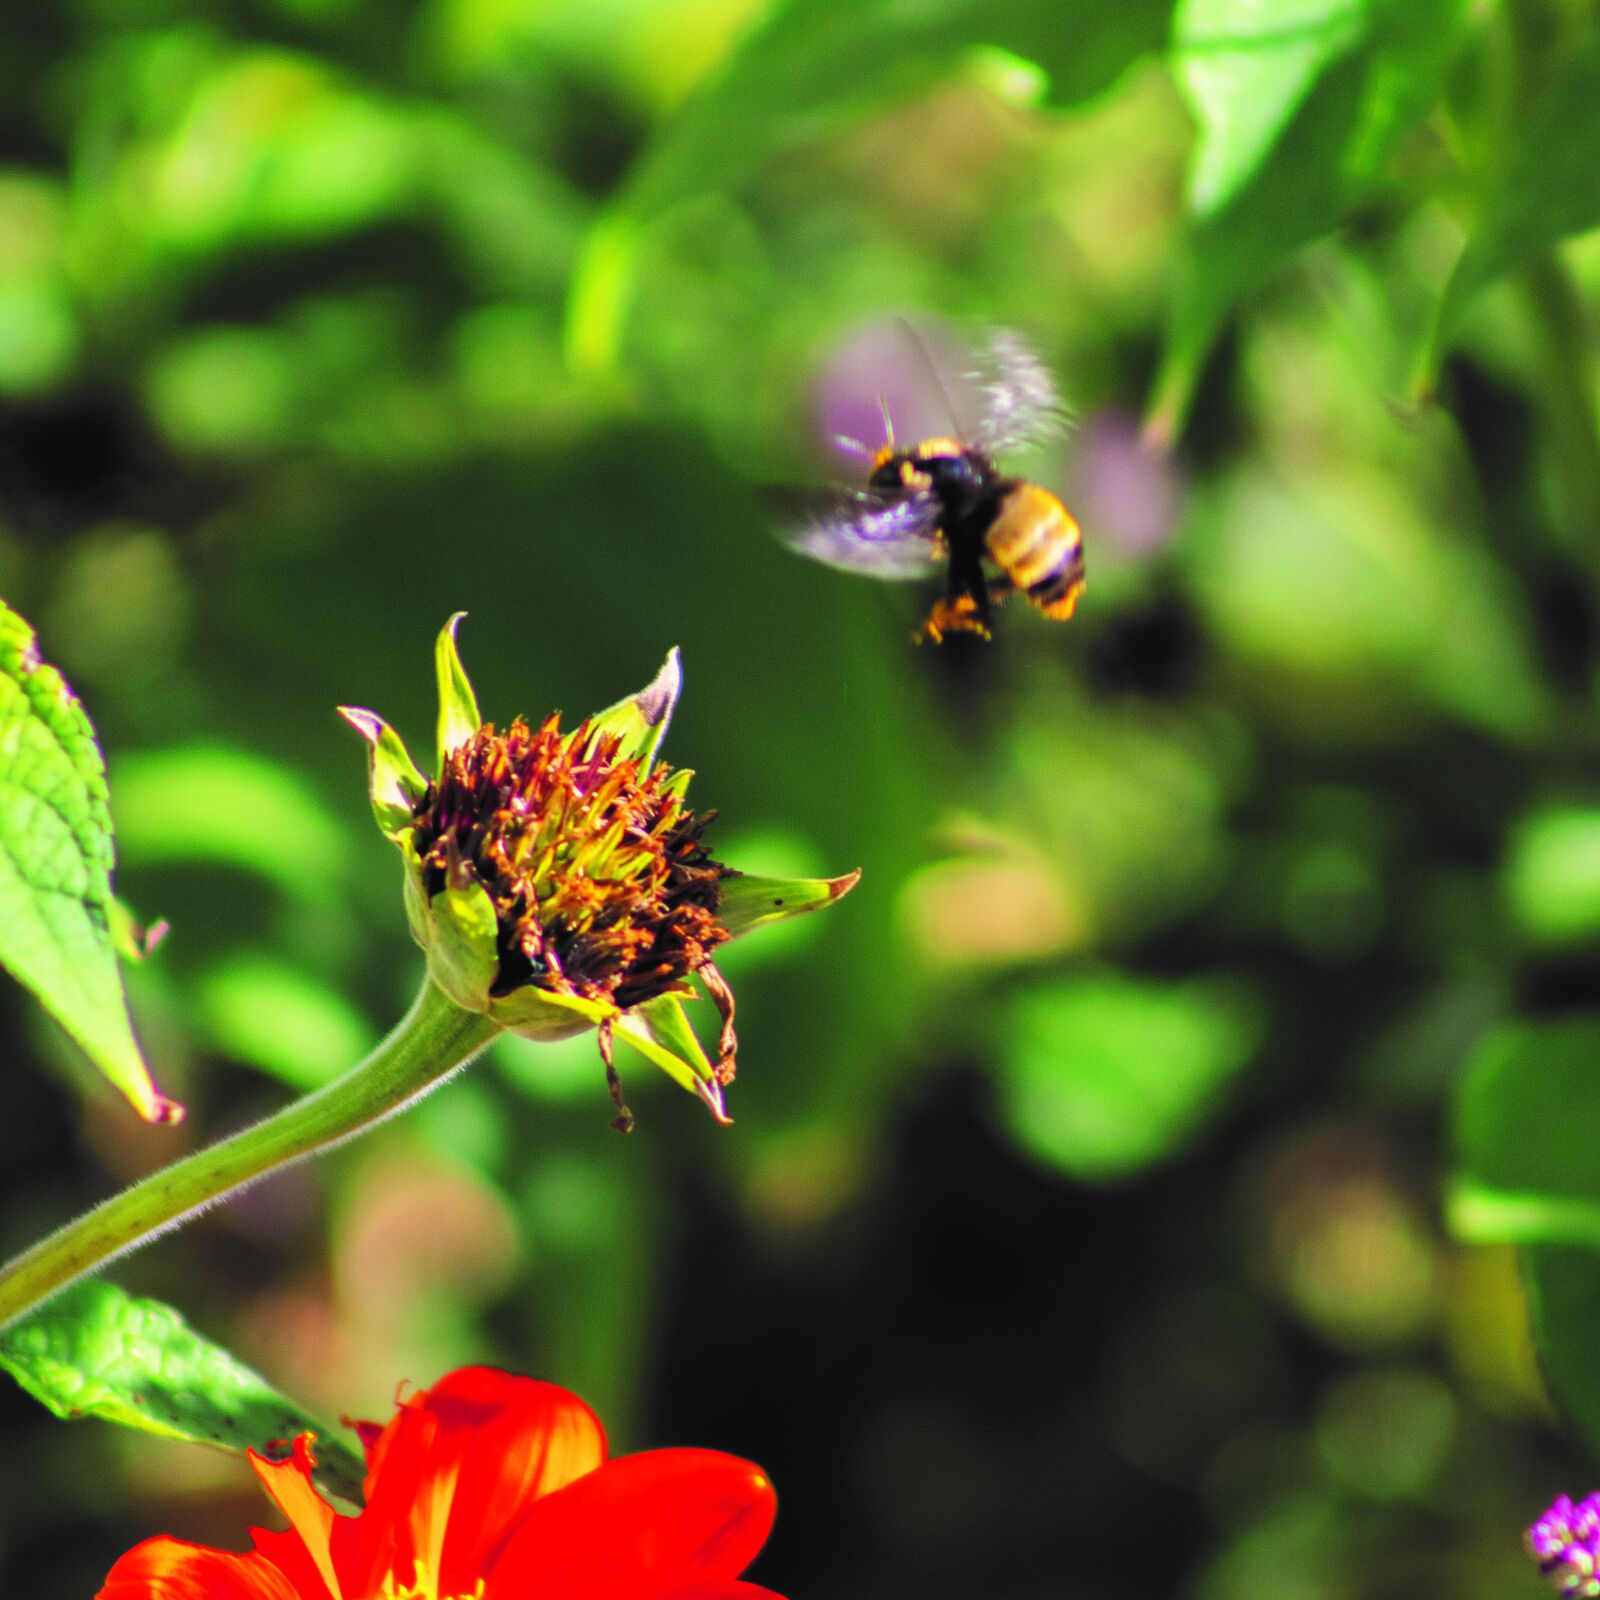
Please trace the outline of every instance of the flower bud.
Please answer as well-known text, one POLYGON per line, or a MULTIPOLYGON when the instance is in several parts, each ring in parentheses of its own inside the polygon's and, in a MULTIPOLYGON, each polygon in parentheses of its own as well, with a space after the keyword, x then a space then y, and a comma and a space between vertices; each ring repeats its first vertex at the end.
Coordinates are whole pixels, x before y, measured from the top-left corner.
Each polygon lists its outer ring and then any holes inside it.
POLYGON ((676 649, 647 688, 565 732, 555 714, 535 726, 519 718, 503 728, 483 722, 454 641, 460 613, 441 632, 435 653, 440 700, 436 775, 424 779, 391 726, 373 712, 348 706, 340 711, 370 745, 370 797, 378 826, 403 854, 407 917, 435 985, 456 1003, 530 1039, 551 1041, 596 1028, 621 1127, 632 1126, 613 1062, 616 1040, 647 1057, 726 1120, 723 1091, 734 1075, 736 1052, 733 994, 711 959, 721 944, 761 924, 827 906, 851 889, 860 874, 817 880, 762 879, 741 874, 714 858, 704 837, 715 813, 692 811, 685 800, 691 774, 655 760, 682 685, 676 649), (703 990, 722 1018, 715 1060, 707 1057, 681 1004, 703 990))

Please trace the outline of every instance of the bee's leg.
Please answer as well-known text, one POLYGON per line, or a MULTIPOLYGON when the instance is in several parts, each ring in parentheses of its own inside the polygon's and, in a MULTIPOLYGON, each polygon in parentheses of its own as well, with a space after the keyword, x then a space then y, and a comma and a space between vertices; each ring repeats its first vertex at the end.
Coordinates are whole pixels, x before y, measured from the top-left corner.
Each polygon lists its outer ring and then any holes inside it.
POLYGON ((961 574, 953 573, 947 596, 935 603, 923 625, 914 637, 918 644, 926 638, 938 645, 946 633, 973 632, 986 639, 991 636, 989 590, 980 568, 968 581, 963 581, 961 574))

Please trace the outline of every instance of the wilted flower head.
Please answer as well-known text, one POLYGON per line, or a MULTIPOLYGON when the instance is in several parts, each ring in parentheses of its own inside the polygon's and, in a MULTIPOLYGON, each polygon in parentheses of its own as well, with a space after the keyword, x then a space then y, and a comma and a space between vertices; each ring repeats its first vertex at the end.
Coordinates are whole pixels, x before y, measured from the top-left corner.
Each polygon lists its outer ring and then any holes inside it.
POLYGON ((313 1487, 312 1435, 300 1436, 289 1459, 277 1463, 251 1452, 251 1465, 289 1526, 284 1532, 253 1530, 253 1550, 236 1554, 157 1536, 124 1554, 110 1573, 98 1600, 520 1600, 533 1594, 555 1600, 600 1596, 645 1600, 782 1600, 774 1592, 739 1580, 773 1526, 775 1495, 765 1475, 750 1463, 710 1450, 667 1448, 609 1460, 601 1424, 580 1399, 557 1386, 483 1367, 466 1367, 401 1402, 387 1426, 361 1425, 367 1447, 366 1506, 356 1517, 339 1516, 313 1487))
POLYGON ((676 650, 648 688, 565 732, 554 714, 535 727, 518 718, 503 729, 482 721, 454 643, 459 614, 440 633, 436 653, 441 705, 436 776, 424 779, 387 722, 368 710, 341 708, 371 747, 371 794, 378 825, 405 856, 407 916, 435 984, 458 1004, 526 1037, 550 1041, 596 1027, 622 1126, 631 1125, 612 1062, 613 1042, 620 1038, 695 1092, 724 1120, 722 1089, 734 1076, 733 994, 710 958, 719 945, 753 927, 829 904, 853 887, 857 874, 830 880, 777 880, 744 876, 716 860, 702 838, 713 814, 692 812, 685 799, 690 775, 655 761, 682 683, 676 650), (710 995, 722 1019, 716 1060, 707 1059, 680 1003, 695 996, 694 980, 710 995))
POLYGON ((1591 1600, 1600 1595, 1600 1492, 1576 1504, 1567 1496, 1561 1495, 1526 1532, 1524 1544, 1544 1575, 1560 1595, 1591 1600))

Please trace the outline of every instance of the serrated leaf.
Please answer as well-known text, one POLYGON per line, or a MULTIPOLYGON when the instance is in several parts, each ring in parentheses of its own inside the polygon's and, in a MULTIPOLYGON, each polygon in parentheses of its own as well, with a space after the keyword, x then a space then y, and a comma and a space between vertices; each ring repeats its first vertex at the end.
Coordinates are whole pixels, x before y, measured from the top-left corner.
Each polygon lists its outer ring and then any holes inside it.
POLYGON ((1581 46, 1561 64, 1509 151, 1498 178, 1485 200, 1475 229, 1445 289, 1419 372, 1418 387, 1426 387, 1463 312, 1481 289, 1532 253, 1600 225, 1600 71, 1600 31, 1588 28, 1581 46))
POLYGON ((222 1348, 195 1332, 175 1309, 153 1300, 133 1298, 108 1281, 88 1280, 72 1286, 0 1334, 0 1363, 24 1389, 58 1416, 69 1419, 92 1416, 144 1431, 240 1451, 270 1452, 268 1447, 309 1430, 317 1434, 318 1479, 334 1494, 359 1503, 365 1469, 362 1454, 342 1431, 311 1415, 222 1348))
POLYGON ((1135 60, 1162 47, 1170 8, 1167 0, 1126 0, 1112 7, 1095 0, 1060 0, 1048 7, 1026 0, 825 0, 795 0, 771 10, 718 72, 705 82, 646 149, 613 205, 596 221, 574 281, 567 331, 569 361, 577 369, 604 373, 615 361, 641 233, 652 218, 694 195, 732 190, 778 152, 826 133, 849 118, 917 93, 984 53, 1005 52, 1041 68, 1047 100, 1058 107, 1078 103, 1108 89, 1135 60))
POLYGON ((1322 63, 1322 73, 1247 180, 1237 185, 1228 200, 1193 218, 1186 237, 1169 316, 1166 348, 1148 411, 1147 433, 1156 443, 1170 440, 1182 423, 1204 360, 1224 322, 1240 299, 1261 285, 1299 249, 1332 230, 1374 186, 1403 135, 1421 119, 1438 96, 1466 14, 1465 0, 1364 0, 1359 43, 1322 63))
POLYGON ((1470 1063, 1457 1098, 1455 1113, 1458 1168, 1447 1211, 1456 1235, 1476 1241, 1527 1244, 1579 1244, 1600 1250, 1600 1168, 1593 1157, 1600 1137, 1600 1099, 1593 1090, 1600 1069, 1600 1019, 1582 1018, 1501 1027, 1482 1043, 1470 1063))
POLYGON ((147 1121, 179 1121, 183 1108, 157 1092, 134 1034, 121 981, 112 924, 111 875, 114 857, 105 769, 86 713, 58 671, 40 661, 33 629, 0 601, 0 963, 28 987, 147 1121))

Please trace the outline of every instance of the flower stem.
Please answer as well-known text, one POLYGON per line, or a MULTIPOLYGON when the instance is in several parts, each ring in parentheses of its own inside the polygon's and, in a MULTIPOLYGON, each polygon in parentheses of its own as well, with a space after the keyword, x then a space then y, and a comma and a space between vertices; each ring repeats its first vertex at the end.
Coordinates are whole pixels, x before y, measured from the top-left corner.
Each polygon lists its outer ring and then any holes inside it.
POLYGON ((500 1028, 484 1015, 462 1009, 427 980, 403 1021, 361 1062, 338 1079, 246 1129, 155 1172, 45 1238, 0 1269, 0 1327, 4 1327, 80 1277, 174 1227, 261 1176, 347 1140, 408 1106, 463 1066, 493 1038, 500 1028))

